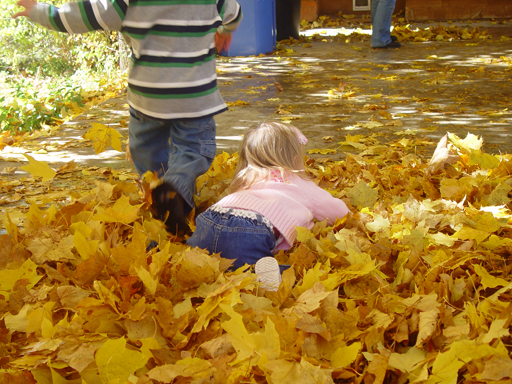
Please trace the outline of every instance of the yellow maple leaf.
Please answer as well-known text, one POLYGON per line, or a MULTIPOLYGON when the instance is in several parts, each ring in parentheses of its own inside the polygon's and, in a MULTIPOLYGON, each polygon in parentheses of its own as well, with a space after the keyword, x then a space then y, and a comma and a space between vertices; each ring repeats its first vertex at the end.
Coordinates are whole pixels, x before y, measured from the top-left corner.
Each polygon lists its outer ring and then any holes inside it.
POLYGON ((353 135, 347 134, 347 135, 345 138, 346 142, 349 143, 357 143, 361 142, 364 137, 363 135, 353 135))
POLYGON ((100 379, 102 383, 109 383, 113 382, 126 383, 131 374, 132 374, 147 363, 148 358, 140 352, 126 348, 126 338, 119 338, 117 339, 108 339, 103 346, 98 349, 95 355, 95 360, 98 367, 100 379))
POLYGON ((167 364, 160 366, 154 368, 147 373, 149 378, 160 382, 171 383, 176 377, 180 376, 190 378, 190 377, 199 378, 206 378, 211 375, 213 368, 210 362, 199 358, 194 357, 194 358, 189 357, 178 361, 174 364, 167 364))
POLYGON ((177 280, 182 286, 189 287, 195 287, 204 282, 207 283, 212 283, 217 277, 219 273, 219 260, 214 259, 210 255, 198 250, 189 250, 183 254, 180 264, 181 266, 176 275, 177 280))
POLYGON ((461 368, 472 360, 495 355, 504 355, 498 348, 494 348, 487 344, 482 343, 478 343, 474 340, 464 340, 451 343, 449 350, 438 354, 432 366, 432 374, 425 383, 427 384, 448 383, 456 383, 459 369, 461 368))
POLYGON ((511 242, 512 244, 512 239, 506 238, 499 238, 501 237, 495 235, 491 235, 488 240, 489 241, 482 242, 480 245, 488 249, 493 250, 500 247, 504 246, 508 246, 511 242))
POLYGON ((508 320, 507 317, 503 319, 497 319, 492 322, 488 333, 483 336, 479 341, 483 343, 491 343, 495 339, 499 339, 503 337, 507 337, 510 335, 507 324, 508 320))
POLYGON ((321 280, 320 278, 327 273, 322 268, 322 263, 317 263, 313 268, 310 268, 305 271, 303 279, 301 284, 294 288, 299 294, 301 294, 313 287, 315 283, 321 280))
POLYGON ((474 264, 473 266, 476 274, 481 277, 481 283, 482 285, 485 289, 490 288, 495 288, 499 286, 506 286, 510 283, 507 280, 500 278, 495 277, 489 274, 489 273, 486 269, 481 266, 477 264, 474 264))
POLYGON ((424 362, 426 356, 426 352, 416 348, 417 347, 413 347, 408 349, 406 353, 391 353, 388 363, 390 367, 397 369, 403 372, 412 372, 417 368, 420 363, 424 362))
POLYGON ((422 312, 420 312, 419 317, 419 323, 418 328, 419 330, 415 347, 421 346, 427 339, 431 337, 434 332, 436 328, 437 320, 439 316, 439 309, 433 309, 433 310, 422 312))
POLYGON ((326 155, 331 154, 335 154, 338 152, 334 149, 331 149, 327 148, 325 149, 313 149, 308 151, 309 154, 319 154, 326 155))
POLYGON ((5 323, 6 328, 12 331, 25 332, 26 329, 29 323, 28 316, 34 310, 33 305, 29 304, 25 304, 21 310, 15 315, 8 312, 2 317, 5 323))
POLYGON ((432 240, 435 244, 449 246, 447 247, 452 247, 455 243, 457 240, 454 238, 448 235, 441 232, 436 233, 432 234, 427 234, 427 239, 432 240))
POLYGON ((374 221, 370 223, 366 223, 366 227, 369 231, 374 232, 380 232, 390 228, 390 222, 388 218, 384 218, 384 217, 378 214, 374 214, 374 221))
POLYGON ((173 307, 173 316, 175 319, 179 319, 180 317, 185 315, 193 309, 192 304, 190 298, 188 298, 183 301, 177 304, 173 307))
MULTIPOLYGON (((512 187, 506 183, 501 183, 491 192, 492 193, 484 198, 490 206, 496 206, 508 204, 512 200, 507 196, 512 189, 512 187)), ((501 207, 497 209, 499 211, 501 207)))
POLYGON ((29 165, 21 166, 20 168, 28 172, 35 177, 42 177, 42 181, 47 181, 52 179, 55 177, 56 173, 46 162, 38 161, 32 157, 26 154, 23 155, 29 160, 29 165))
POLYGON ((349 346, 339 347, 341 348, 336 349, 331 357, 331 366, 338 368, 343 368, 347 367, 353 363, 359 354, 363 344, 359 342, 355 342, 349 346))
POLYGON ((20 268, 16 269, 6 269, 0 270, 0 293, 8 298, 10 293, 13 289, 16 282, 21 279, 26 279, 28 283, 26 286, 27 289, 31 289, 43 276, 38 276, 36 270, 37 266, 32 260, 28 259, 23 264, 20 268))
POLYGON ((74 246, 72 236, 67 236, 61 239, 51 237, 50 232, 45 232, 47 233, 33 239, 26 239, 27 248, 32 254, 32 260, 39 265, 49 260, 60 261, 72 260, 76 258, 72 250, 74 246))
POLYGON ((92 127, 82 137, 93 141, 94 149, 97 155, 98 154, 105 151, 108 146, 110 146, 117 151, 122 152, 120 137, 123 136, 116 130, 103 124, 96 123, 92 123, 91 125, 92 127))
POLYGON ((88 240, 81 231, 76 231, 73 237, 73 240, 75 248, 83 259, 88 259, 91 255, 95 254, 99 244, 99 240, 88 240))
POLYGON ((460 200, 465 196, 470 194, 474 186, 477 186, 475 178, 467 177, 462 177, 461 179, 443 178, 441 181, 441 189, 440 187, 441 197, 457 201, 460 200))
POLYGON ((512 360, 508 357, 498 356, 494 356, 484 364, 484 369, 482 373, 480 379, 489 382, 488 380, 498 382, 503 379, 512 377, 512 360))
POLYGON ((482 153, 479 151, 472 151, 469 157, 468 164, 471 165, 479 165, 485 169, 490 169, 497 168, 500 164, 500 160, 495 156, 486 153, 482 153))
POLYGON ((366 128, 367 129, 371 129, 384 126, 384 124, 378 121, 372 121, 368 122, 360 122, 356 124, 356 127, 366 128))
POLYGON ((282 359, 270 361, 264 366, 272 372, 271 377, 272 383, 289 384, 305 383, 326 384, 333 384, 334 382, 331 376, 331 370, 323 369, 319 366, 315 366, 303 358, 302 357, 300 363, 294 361, 292 362, 282 359))
POLYGON ((140 278, 148 292, 152 295, 154 295, 156 291, 158 284, 158 280, 154 279, 148 271, 144 268, 135 268, 138 277, 140 278))
POLYGON ((301 227, 296 227, 297 235, 297 241, 304 243, 305 243, 310 239, 315 237, 315 234, 311 232, 312 231, 307 228, 301 227))
POLYGON ((44 306, 37 308, 29 314, 27 315, 28 323, 27 327, 25 330, 26 333, 41 333, 43 324, 44 324, 44 320, 48 320, 50 323, 50 327, 52 327, 52 310, 55 304, 56 303, 51 301, 44 304, 44 306))
POLYGON ((131 205, 128 196, 123 195, 114 203, 113 207, 108 207, 104 209, 100 207, 98 209, 98 214, 93 217, 93 220, 108 222, 119 222, 127 224, 131 223, 137 219, 139 208, 144 204, 135 205, 131 205))
POLYGON ((333 295, 337 296, 338 292, 336 291, 338 290, 329 292, 325 290, 325 288, 320 282, 316 282, 313 288, 307 290, 298 297, 296 301, 295 307, 297 310, 301 310, 307 313, 309 313, 315 310, 320 307, 322 301, 324 301, 328 296, 333 295))
POLYGON ((142 345, 140 349, 143 355, 145 356, 149 359, 154 357, 151 351, 152 350, 161 349, 161 346, 157 339, 153 337, 149 337, 149 338, 140 339, 142 345))
POLYGON ((354 185, 354 187, 347 189, 347 195, 351 200, 351 204, 359 208, 369 207, 372 208, 377 201, 378 197, 378 190, 369 186, 366 182, 360 181, 354 185))
POLYGON ((239 313, 235 312, 231 305, 224 304, 220 304, 220 308, 230 317, 230 320, 226 321, 221 324, 222 328, 229 334, 231 342, 238 354, 237 361, 242 361, 254 355, 256 348, 256 344, 244 325, 243 318, 239 313))
POLYGON ((473 151, 480 151, 483 144, 483 139, 477 136, 470 133, 467 134, 466 138, 462 140, 458 136, 454 134, 448 133, 448 137, 451 142, 460 149, 462 149, 469 153, 473 151))
POLYGON ((264 361, 278 359, 280 355, 281 350, 280 345, 280 339, 279 334, 276 330, 275 324, 271 320, 268 316, 265 323, 265 328, 263 332, 258 332, 251 334, 251 336, 255 344, 257 353, 262 359, 257 363, 264 361))
POLYGON ((458 231, 452 235, 455 239, 456 238, 463 240, 476 240, 478 244, 485 240, 489 237, 490 233, 486 230, 475 229, 467 226, 464 226, 458 231))

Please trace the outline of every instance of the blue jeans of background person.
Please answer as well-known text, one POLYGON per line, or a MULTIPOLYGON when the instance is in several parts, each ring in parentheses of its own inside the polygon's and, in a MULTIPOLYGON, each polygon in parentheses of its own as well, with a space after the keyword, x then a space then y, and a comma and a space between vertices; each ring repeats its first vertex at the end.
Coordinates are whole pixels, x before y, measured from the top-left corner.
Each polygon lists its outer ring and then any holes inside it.
POLYGON ((231 209, 226 209, 226 212, 220 212, 210 209, 200 214, 196 219, 196 229, 193 235, 188 239, 187 244, 193 247, 197 247, 208 250, 211 253, 220 253, 221 257, 229 259, 236 259, 232 267, 234 269, 240 268, 245 264, 253 265, 260 259, 267 256, 273 256, 272 251, 275 247, 275 237, 273 231, 263 222, 263 218, 260 214, 255 214, 255 218, 250 218, 233 215, 231 209))
POLYGON ((371 13, 372 28, 371 47, 383 47, 387 45, 391 42, 390 32, 391 22, 396 0, 372 0, 371 13))
POLYGON ((193 196, 197 178, 208 170, 215 156, 216 150, 215 136, 216 132, 216 126, 213 117, 206 117, 190 119, 172 120, 161 120, 144 115, 130 107, 129 140, 130 152, 133 163, 138 173, 142 175, 147 171, 156 171, 163 181, 171 184, 190 206, 194 207, 193 196))

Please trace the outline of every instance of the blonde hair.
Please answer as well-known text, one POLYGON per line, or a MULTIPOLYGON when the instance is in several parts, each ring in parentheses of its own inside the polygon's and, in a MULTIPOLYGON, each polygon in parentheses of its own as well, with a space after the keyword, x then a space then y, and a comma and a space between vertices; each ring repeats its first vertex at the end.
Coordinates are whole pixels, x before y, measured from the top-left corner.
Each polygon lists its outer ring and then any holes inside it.
POLYGON ((239 158, 233 179, 230 186, 232 192, 242 189, 247 189, 256 182, 269 177, 271 170, 278 170, 284 179, 286 171, 297 174, 301 177, 306 178, 304 160, 305 150, 299 139, 300 131, 293 126, 275 122, 265 122, 254 127, 248 129, 244 135, 239 151, 239 158))

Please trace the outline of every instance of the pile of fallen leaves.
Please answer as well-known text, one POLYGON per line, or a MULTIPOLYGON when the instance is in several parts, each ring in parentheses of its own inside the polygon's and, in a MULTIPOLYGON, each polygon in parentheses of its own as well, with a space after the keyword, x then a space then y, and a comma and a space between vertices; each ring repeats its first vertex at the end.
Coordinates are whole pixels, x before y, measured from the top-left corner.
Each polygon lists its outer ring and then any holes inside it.
MULTIPOLYGON (((137 185, 131 181, 97 181, 96 188, 86 193, 73 192, 66 202, 44 207, 34 203, 19 217, 17 226, 6 213, 3 221, 7 233, 0 237, 0 382, 49 384, 100 383, 295 383, 455 383, 459 382, 504 383, 512 379, 510 324, 512 320, 511 225, 512 156, 484 154, 481 139, 469 134, 465 140, 450 134, 440 142, 430 162, 416 154, 414 138, 380 144, 372 137, 350 136, 340 145, 358 148, 359 154, 348 154, 344 160, 308 159, 309 170, 316 183, 347 202, 353 213, 332 226, 320 221, 310 230, 298 227, 298 242, 291 250, 277 254, 278 261, 290 265, 277 292, 264 292, 251 270, 226 271, 230 263, 216 255, 185 247, 182 239, 169 237, 159 221, 152 218, 137 185), (151 240, 158 242, 158 248, 145 250, 151 240)), ((225 192, 236 163, 237 155, 219 154, 209 172, 198 180, 198 212, 218 200, 225 192)), ((53 183, 61 176, 58 172, 52 179, 41 183, 53 183)))
POLYGON ((473 28, 462 28, 454 25, 448 26, 436 25, 438 26, 431 26, 427 28, 415 28, 411 29, 410 25, 400 26, 402 25, 396 25, 393 30, 393 34, 397 36, 400 40, 417 42, 436 41, 443 41, 466 40, 478 39, 483 40, 490 39, 491 37, 486 30, 481 30, 477 27, 473 28))
MULTIPOLYGON (((403 18, 399 18, 393 25, 393 30, 392 34, 398 37, 400 41, 422 42, 435 41, 473 40, 471 39, 483 40, 490 39, 491 35, 486 30, 482 30, 478 27, 471 28, 467 27, 460 27, 456 25, 443 25, 439 24, 436 26, 432 25, 426 28, 416 27, 412 27, 403 18)), ((346 20, 354 17, 354 15, 342 15, 342 18, 332 18, 328 16, 320 16, 317 21, 311 22, 304 20, 301 23, 301 29, 306 30, 318 28, 331 28, 344 30, 346 28, 356 29, 350 33, 350 37, 368 37, 368 33, 364 33, 363 29, 371 29, 371 25, 360 23, 351 23, 346 20)), ((342 33, 343 36, 348 33, 342 33)), ((503 39, 508 40, 505 36, 503 39)), ((314 39, 314 36, 309 39, 314 39)))

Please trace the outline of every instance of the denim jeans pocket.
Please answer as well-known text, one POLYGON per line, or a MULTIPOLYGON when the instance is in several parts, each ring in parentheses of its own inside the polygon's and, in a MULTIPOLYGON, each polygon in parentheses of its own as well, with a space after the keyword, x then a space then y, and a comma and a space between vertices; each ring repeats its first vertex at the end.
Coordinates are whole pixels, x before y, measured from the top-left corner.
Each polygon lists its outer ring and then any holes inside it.
POLYGON ((137 120, 140 123, 142 119, 142 116, 134 109, 130 107, 129 112, 130 116, 130 120, 131 119, 137 120))
POLYGON ((199 128, 204 131, 209 131, 214 132, 216 127, 214 119, 211 117, 199 117, 201 118, 188 119, 184 119, 180 120, 180 124, 186 129, 188 128, 197 129, 199 128))
POLYGON ((200 140, 201 147, 200 148, 200 154, 205 157, 211 160, 215 157, 216 149, 216 143, 215 139, 213 140, 200 140))

